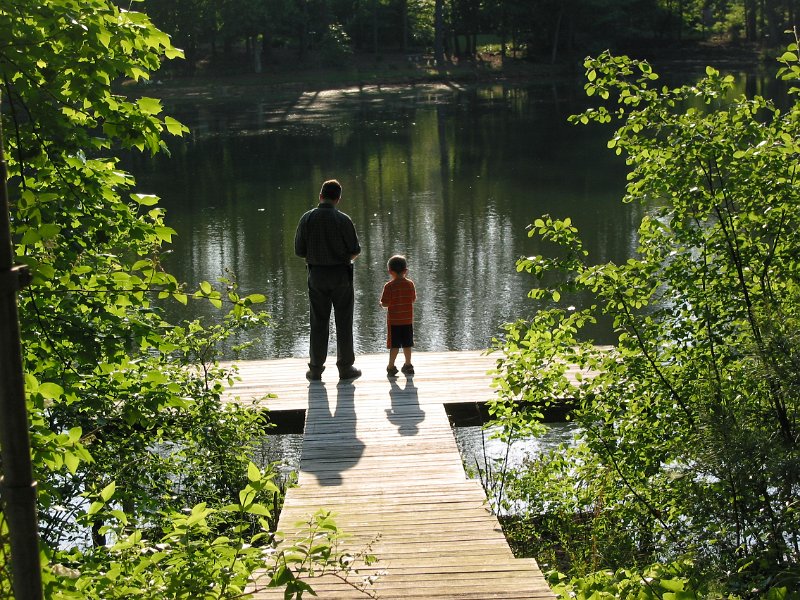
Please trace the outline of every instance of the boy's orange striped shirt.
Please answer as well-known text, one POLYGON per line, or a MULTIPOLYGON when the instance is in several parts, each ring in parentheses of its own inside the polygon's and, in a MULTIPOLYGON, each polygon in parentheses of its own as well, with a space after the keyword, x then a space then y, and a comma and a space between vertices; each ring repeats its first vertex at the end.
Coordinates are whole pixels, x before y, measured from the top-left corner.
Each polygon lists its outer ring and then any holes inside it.
POLYGON ((413 324, 413 303, 416 299, 416 293, 413 281, 403 277, 399 277, 386 283, 384 287, 380 302, 388 308, 387 319, 388 325, 404 325, 413 324))

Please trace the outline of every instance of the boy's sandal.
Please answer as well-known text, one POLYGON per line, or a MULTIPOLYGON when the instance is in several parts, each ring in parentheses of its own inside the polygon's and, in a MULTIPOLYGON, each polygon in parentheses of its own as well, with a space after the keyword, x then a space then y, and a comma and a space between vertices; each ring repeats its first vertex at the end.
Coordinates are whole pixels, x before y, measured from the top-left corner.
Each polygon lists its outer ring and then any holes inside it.
POLYGON ((390 366, 392 367, 387 367, 387 375, 389 376, 393 376, 397 375, 398 371, 397 367, 395 366, 390 366))
POLYGON ((409 364, 405 364, 401 369, 401 371, 405 374, 409 375, 414 374, 414 369, 413 365, 409 364))

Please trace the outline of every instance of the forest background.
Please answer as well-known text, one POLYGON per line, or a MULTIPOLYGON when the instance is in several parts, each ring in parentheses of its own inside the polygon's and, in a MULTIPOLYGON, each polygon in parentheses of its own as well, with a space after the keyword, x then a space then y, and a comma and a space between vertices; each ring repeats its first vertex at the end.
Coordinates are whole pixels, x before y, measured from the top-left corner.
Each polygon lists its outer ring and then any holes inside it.
POLYGON ((721 42, 737 48, 783 47, 783 32, 796 23, 800 9, 796 0, 242 0, 143 0, 140 7, 186 52, 186 59, 173 67, 189 73, 221 67, 227 72, 258 72, 290 62, 293 67, 305 63, 346 69, 359 58, 369 57, 380 62, 398 53, 415 61, 427 54, 438 67, 495 56, 549 63, 570 60, 607 49, 625 53, 655 52, 669 53, 685 44, 696 51, 696 41, 721 42))

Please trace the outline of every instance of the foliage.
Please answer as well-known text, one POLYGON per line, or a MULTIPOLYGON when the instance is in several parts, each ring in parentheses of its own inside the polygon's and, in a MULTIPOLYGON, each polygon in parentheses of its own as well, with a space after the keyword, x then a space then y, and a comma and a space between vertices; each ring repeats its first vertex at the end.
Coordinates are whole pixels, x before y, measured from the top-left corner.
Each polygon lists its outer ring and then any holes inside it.
MULTIPOLYGON (((471 59, 477 51, 477 35, 489 35, 500 40, 501 47, 518 55, 523 47, 529 57, 545 56, 551 59, 578 51, 596 51, 652 42, 709 39, 737 40, 744 35, 748 40, 774 43, 783 29, 792 25, 798 13, 797 0, 679 0, 459 0, 374 0, 358 2, 347 0, 205 0, 143 0, 145 9, 158 25, 173 36, 176 44, 186 49, 190 67, 203 58, 216 59, 221 45, 229 59, 237 53, 243 69, 253 64, 248 52, 258 39, 263 43, 265 63, 276 58, 270 57, 271 47, 287 47, 304 59, 320 50, 323 62, 327 62, 325 46, 331 43, 331 27, 339 27, 354 50, 372 53, 398 51, 406 52, 435 51, 435 6, 440 4, 444 19, 442 35, 448 55, 471 59)), ((348 59, 347 53, 337 58, 348 59)))
POLYGON ((307 521, 296 525, 305 527, 306 534, 289 545, 279 546, 279 551, 272 567, 267 573, 270 578, 269 587, 284 586, 286 595, 295 594, 299 599, 305 591, 316 595, 308 584, 300 578, 320 577, 330 575, 348 585, 359 594, 372 598, 378 598, 372 589, 373 583, 384 573, 370 568, 378 561, 371 551, 371 547, 377 538, 364 549, 356 553, 342 550, 340 544, 346 537, 335 523, 334 516, 330 511, 320 510, 307 521), (358 568, 364 568, 374 572, 368 575, 361 575, 358 568))
MULTIPOLYGON (((248 462, 249 447, 266 426, 261 413, 221 401, 221 391, 236 378, 236 369, 219 365, 220 346, 243 329, 265 327, 270 317, 255 310, 263 295, 240 296, 235 281, 201 282, 196 290, 189 290, 164 269, 160 256, 174 234, 155 196, 135 191, 134 177, 120 169, 115 153, 122 149, 155 152, 167 150, 162 135, 183 135, 187 128, 163 113, 160 101, 149 97, 131 99, 118 92, 128 80, 147 81, 164 60, 183 55, 144 14, 119 8, 107 0, 10 0, 0 5, 0 76, 8 154, 15 260, 29 267, 34 282, 18 296, 34 471, 37 481, 47 592, 52 597, 129 597, 134 594, 161 598, 240 597, 253 569, 271 564, 263 551, 270 546, 282 496, 270 477, 248 462), (166 303, 208 302, 223 312, 218 323, 167 323, 161 312, 166 303)), ((0 511, 0 571, 5 572, 9 561, 5 519, 0 511)), ((316 546, 330 547, 338 532, 326 525, 316 546)), ((337 560, 334 550, 314 553, 311 560, 337 560)), ((287 585, 309 565, 303 562, 282 583, 287 585)))
POLYGON ((322 61, 326 64, 332 66, 342 66, 347 57, 352 54, 352 50, 349 37, 340 24, 335 23, 328 26, 328 30, 326 34, 320 42, 319 50, 322 61))
POLYGON ((562 597, 573 598, 577 600, 608 600, 624 598, 635 598, 643 600, 695 600, 701 596, 685 573, 691 572, 692 563, 683 559, 668 565, 657 564, 641 569, 620 569, 616 571, 598 571, 586 577, 569 579, 558 573, 551 574, 549 582, 555 593, 562 597))
POLYGON ((248 483, 239 493, 236 503, 215 509, 204 503, 165 516, 161 537, 156 539, 139 529, 133 528, 122 511, 113 508, 114 488, 106 488, 88 512, 106 512, 113 523, 104 528, 113 531, 115 542, 88 552, 61 556, 62 563, 55 565, 48 582, 47 597, 58 599, 79 598, 242 598, 268 587, 283 587, 287 598, 301 598, 304 592, 314 593, 305 579, 330 572, 366 596, 372 596, 370 588, 373 578, 352 581, 356 557, 369 566, 376 558, 367 554, 356 556, 340 550, 341 533, 328 513, 318 512, 304 524, 305 529, 292 542, 276 547, 270 524, 271 508, 257 501, 266 492, 278 492, 270 474, 265 475, 252 462, 248 468, 248 483), (230 514, 239 523, 229 535, 218 535, 219 525, 229 520, 230 514), (245 524, 250 516, 258 520, 258 530, 253 534, 245 524), (259 580, 253 581, 254 570, 270 567, 259 580))
MULTIPOLYGON (((795 87, 787 110, 762 97, 729 97, 734 79, 710 67, 698 83, 673 89, 656 86, 657 76, 647 63, 607 54, 586 61, 586 93, 599 102, 572 121, 619 124, 607 146, 625 157, 630 168, 625 202, 641 202, 648 210, 639 227, 638 253, 624 264, 592 264, 571 221, 546 216, 536 220, 528 232, 553 247, 553 255, 522 258, 516 266, 541 282, 530 296, 561 304, 580 292, 594 301, 580 311, 558 308, 506 326, 503 338, 497 341, 499 404, 506 415, 522 400, 534 406, 572 397, 580 404, 573 416, 582 429, 576 443, 532 464, 510 485, 510 500, 527 503, 526 533, 550 561, 581 580, 570 584, 573 592, 596 597, 647 597, 653 570, 679 568, 692 586, 666 593, 740 597, 794 597, 800 581, 800 454, 798 358, 800 354, 800 287, 796 237, 800 219, 797 164, 800 153, 800 105, 795 87), (601 348, 581 339, 581 327, 604 315, 612 317, 618 340, 614 348, 601 348), (572 377, 567 365, 577 365, 581 372, 572 377)), ((795 81, 799 68, 796 42, 780 57, 782 78, 795 81)))
POLYGON ((49 583, 48 597, 59 598, 83 597, 122 598, 132 597, 181 598, 220 598, 241 596, 249 582, 251 571, 264 564, 264 553, 271 550, 267 518, 272 513, 270 508, 256 501, 263 491, 278 491, 270 475, 264 476, 252 462, 248 470, 248 483, 239 494, 236 503, 215 509, 202 502, 184 511, 164 513, 160 536, 156 538, 131 523, 127 514, 118 508, 120 501, 113 483, 100 491, 98 499, 91 504, 86 516, 102 516, 107 523, 100 532, 108 535, 115 541, 86 552, 63 555, 49 583), (230 536, 218 534, 220 524, 227 520, 226 513, 235 515, 234 521, 242 524, 235 526, 230 536), (259 520, 259 532, 248 535, 247 518, 251 514, 259 520))
POLYGON ((8 525, 4 512, 0 509, 0 598, 7 598, 12 596, 10 557, 10 547, 8 525))

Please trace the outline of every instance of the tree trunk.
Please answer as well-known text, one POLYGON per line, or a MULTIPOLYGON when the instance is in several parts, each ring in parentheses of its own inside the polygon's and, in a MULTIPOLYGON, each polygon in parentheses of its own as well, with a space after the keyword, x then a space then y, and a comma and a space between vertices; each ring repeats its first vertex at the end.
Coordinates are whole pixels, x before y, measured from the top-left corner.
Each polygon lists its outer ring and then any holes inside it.
POLYGON ((372 10, 373 46, 373 51, 376 57, 379 51, 378 48, 378 4, 377 0, 373 0, 372 5, 372 10))
POLYGON ((507 50, 507 41, 506 20, 505 3, 501 3, 501 12, 499 28, 500 46, 501 58, 504 59, 506 58, 507 50))
POLYGON ((780 35, 782 31, 780 11, 775 0, 765 0, 764 7, 764 15, 766 23, 766 28, 765 32, 768 37, 771 45, 777 45, 780 41, 780 35))
POLYGON ((308 23, 309 19, 308 14, 308 6, 307 1, 303 0, 302 5, 302 17, 299 29, 300 29, 298 38, 299 42, 299 57, 301 60, 305 58, 308 50, 308 23))
POLYGON ((261 59, 262 64, 268 64, 271 58, 271 40, 269 34, 265 26, 265 28, 262 34, 261 59))
POLYGON ((403 54, 408 54, 409 30, 408 3, 408 0, 402 0, 401 4, 402 24, 402 50, 403 54))
POLYGON ((34 481, 30 454, 29 425, 25 394, 17 302, 17 292, 28 283, 28 271, 14 266, 14 255, 10 229, 6 163, 3 148, 2 129, 0 125, 0 325, 0 424, 0 463, 4 472, 0 481, 0 492, 7 525, 11 556, 10 561, 13 596, 19 600, 40 600, 43 595, 36 505, 36 485, 34 481))
POLYGON ((557 57, 559 42, 560 33, 563 16, 564 8, 564 2, 560 3, 560 4, 555 26, 552 47, 551 60, 551 64, 555 64, 557 57))
POLYGON ((443 4, 444 0, 435 0, 435 5, 434 24, 435 28, 434 47, 434 56, 436 65, 440 67, 444 66, 444 33, 443 4))
POLYGON ((757 0, 745 0, 745 27, 746 39, 749 41, 755 41, 757 37, 756 27, 757 19, 757 0))
POLYGON ((252 46, 253 52, 254 72, 259 75, 262 71, 262 64, 261 60, 262 56, 262 44, 261 40, 259 36, 252 36, 253 41, 252 46))

